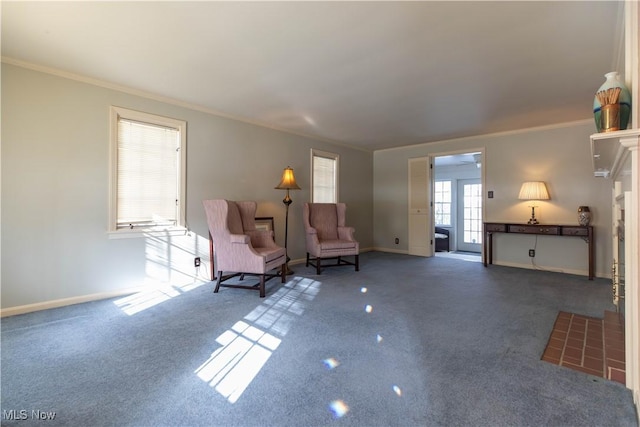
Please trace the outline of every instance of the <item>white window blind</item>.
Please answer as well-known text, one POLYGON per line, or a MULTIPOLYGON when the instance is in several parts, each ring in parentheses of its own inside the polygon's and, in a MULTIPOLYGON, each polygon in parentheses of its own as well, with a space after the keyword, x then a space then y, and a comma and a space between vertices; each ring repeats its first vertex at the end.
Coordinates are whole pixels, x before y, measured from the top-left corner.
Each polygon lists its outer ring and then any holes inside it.
POLYGON ((113 107, 112 112, 115 139, 113 152, 112 183, 111 230, 165 230, 184 225, 184 201, 180 199, 184 193, 184 155, 183 151, 185 122, 119 108, 113 107))
POLYGON ((313 167, 312 168, 313 173, 312 180, 313 184, 312 195, 312 199, 314 203, 337 203, 337 184, 338 156, 329 154, 327 155, 319 155, 315 152, 312 156, 313 167))
POLYGON ((178 170, 179 130, 124 119, 120 119, 118 125, 118 183, 117 208, 118 228, 124 227, 170 225, 176 225, 178 197, 178 170))

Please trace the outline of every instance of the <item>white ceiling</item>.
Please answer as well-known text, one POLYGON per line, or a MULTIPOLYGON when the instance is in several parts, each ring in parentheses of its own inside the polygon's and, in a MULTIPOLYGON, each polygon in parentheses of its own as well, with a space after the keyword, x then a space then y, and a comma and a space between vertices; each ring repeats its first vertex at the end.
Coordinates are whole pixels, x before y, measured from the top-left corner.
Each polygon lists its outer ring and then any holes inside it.
POLYGON ((429 2, 22 2, 2 1, 2 54, 5 61, 48 67, 156 94, 242 120, 373 150, 580 120, 590 118, 594 93, 604 80, 603 75, 616 67, 621 50, 622 3, 613 1, 527 2, 429 2))
POLYGON ((482 159, 481 153, 477 152, 470 152, 461 154, 447 155, 434 157, 434 164, 435 168, 443 167, 456 166, 464 166, 473 165, 479 168, 481 167, 482 159))

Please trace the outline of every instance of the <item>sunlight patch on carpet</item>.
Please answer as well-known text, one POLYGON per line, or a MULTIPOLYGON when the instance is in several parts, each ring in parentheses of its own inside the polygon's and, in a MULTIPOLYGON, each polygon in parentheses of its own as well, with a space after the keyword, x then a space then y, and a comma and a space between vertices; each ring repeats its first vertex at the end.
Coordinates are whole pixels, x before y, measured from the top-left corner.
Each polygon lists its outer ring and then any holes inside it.
POLYGON ((305 278, 295 277, 283 286, 247 315, 218 337, 215 341, 222 346, 214 351, 209 359, 202 364, 195 372, 200 379, 206 382, 231 403, 235 403, 241 396, 277 348, 297 317, 303 314, 308 303, 313 300, 319 291, 320 282, 305 278))
POLYGON ((145 290, 114 301, 114 304, 125 313, 130 316, 169 300, 182 294, 205 284, 205 282, 194 282, 182 285, 156 284, 150 284, 145 286, 145 290))

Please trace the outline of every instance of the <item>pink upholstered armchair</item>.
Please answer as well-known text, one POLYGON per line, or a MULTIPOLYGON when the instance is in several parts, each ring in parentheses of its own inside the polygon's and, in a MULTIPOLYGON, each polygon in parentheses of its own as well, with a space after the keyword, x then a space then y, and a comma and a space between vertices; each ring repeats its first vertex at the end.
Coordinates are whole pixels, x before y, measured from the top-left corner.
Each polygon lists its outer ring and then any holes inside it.
POLYGON ((342 203, 305 203, 303 210, 303 217, 306 234, 306 247, 307 251, 306 266, 315 266, 317 274, 321 274, 321 267, 348 265, 355 265, 355 271, 359 271, 359 243, 353 238, 354 228, 345 226, 346 212, 346 205, 342 203), (322 259, 337 259, 336 263, 330 264, 322 264, 322 259), (344 256, 354 256, 353 262, 343 259, 344 256))
MULTIPOLYGON (((205 200, 203 204, 205 209, 212 245, 212 253, 215 249, 215 263, 217 274, 217 282, 214 292, 218 293, 220 286, 248 289, 258 289, 261 297, 265 297, 265 282, 274 277, 280 276, 282 284, 286 281, 285 268, 286 256, 285 249, 277 245, 273 239, 273 231, 257 230, 255 226, 255 215, 258 203, 251 201, 205 200), (223 282, 239 275, 242 281, 246 274, 259 276, 260 281, 256 285, 228 284, 223 282), (268 273, 276 268, 280 268, 280 272, 268 273), (223 272, 232 273, 223 276, 223 272)), ((213 273, 214 258, 212 254, 211 260, 213 273)))

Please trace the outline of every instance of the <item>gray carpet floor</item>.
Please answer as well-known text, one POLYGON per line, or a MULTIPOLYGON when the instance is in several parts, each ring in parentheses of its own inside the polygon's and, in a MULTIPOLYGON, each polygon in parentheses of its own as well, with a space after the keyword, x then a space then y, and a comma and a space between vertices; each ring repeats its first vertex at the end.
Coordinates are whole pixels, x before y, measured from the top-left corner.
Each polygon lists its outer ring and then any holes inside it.
POLYGON ((294 274, 284 286, 277 280, 268 281, 267 298, 259 299, 257 291, 224 288, 214 295, 211 284, 70 306, 2 319, 1 352, 2 425, 145 426, 528 426, 637 426, 631 392, 620 384, 553 365, 540 360, 559 310, 599 317, 611 307, 608 280, 588 281, 585 277, 496 266, 441 257, 425 258, 372 252, 361 255, 361 272, 354 272, 352 267, 327 269, 318 277, 310 266, 293 265, 294 274), (54 414, 55 418, 46 422, 35 418, 54 414))

